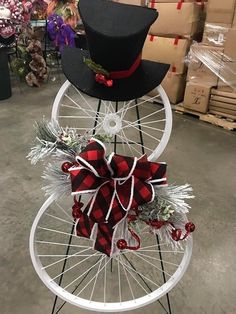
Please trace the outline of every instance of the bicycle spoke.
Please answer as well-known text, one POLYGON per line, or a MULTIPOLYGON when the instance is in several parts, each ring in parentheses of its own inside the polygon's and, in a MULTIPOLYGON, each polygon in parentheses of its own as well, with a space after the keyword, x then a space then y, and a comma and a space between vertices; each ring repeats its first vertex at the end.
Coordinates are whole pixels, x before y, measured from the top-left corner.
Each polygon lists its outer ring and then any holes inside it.
POLYGON ((120 265, 119 261, 117 261, 117 265, 118 277, 119 293, 119 298, 120 304, 122 302, 121 291, 121 285, 120 270, 120 265))
POLYGON ((128 145, 130 150, 133 156, 133 150, 137 152, 139 155, 140 156, 142 156, 142 153, 137 150, 134 146, 134 145, 138 144, 136 143, 132 146, 130 145, 128 141, 129 141, 125 134, 123 130, 121 130, 121 131, 123 135, 122 135, 118 133, 116 134, 117 136, 118 137, 128 145))
POLYGON ((122 265, 131 276, 138 284, 145 292, 148 296, 149 294, 149 293, 142 285, 137 279, 130 271, 129 269, 130 269, 136 273, 136 274, 140 275, 141 278, 142 276, 142 275, 126 264, 125 263, 123 259, 123 257, 124 256, 120 255, 119 260, 122 265))
POLYGON ((106 262, 106 264, 99 270, 101 271, 97 272, 97 274, 91 278, 87 284, 83 287, 77 295, 78 297, 87 287, 94 279, 97 275, 98 274, 103 270, 105 266, 109 263, 110 259, 106 262))
POLYGON ((107 257, 104 259, 105 263, 104 276, 104 290, 103 288, 104 295, 104 299, 103 297, 104 304, 106 301, 106 291, 107 277, 107 276, 106 261, 107 257))
POLYGON ((167 272, 163 270, 149 261, 143 257, 139 255, 139 254, 134 251, 131 252, 147 263, 153 267, 157 269, 162 272, 163 272, 170 277, 172 276, 167 272))
MULTIPOLYGON (((144 126, 142 125, 147 125, 155 123, 155 124, 159 122, 164 122, 167 120, 165 119, 161 119, 159 120, 144 122, 143 121, 141 125, 144 126)), ((128 123, 131 121, 127 121, 128 123)))
POLYGON ((73 256, 78 256, 79 253, 82 253, 87 251, 91 249, 89 248, 87 248, 83 250, 78 253, 76 253, 70 256, 64 257, 66 258, 59 259, 59 260, 52 263, 48 265, 43 267, 42 269, 46 269, 59 263, 62 261, 67 260, 73 256))
POLYGON ((60 210, 73 222, 74 222, 74 220, 71 215, 67 213, 65 209, 59 204, 58 203, 56 200, 55 203, 60 210))
MULTIPOLYGON (((68 246, 68 243, 53 242, 47 241, 37 240, 34 242, 44 244, 49 244, 63 246, 68 246)), ((87 246, 75 245, 72 244, 69 246, 74 247, 83 248, 87 248, 87 246)))
POLYGON ((166 242, 164 243, 151 245, 143 247, 139 247, 141 248, 138 250, 145 249, 159 246, 168 245, 168 243, 166 242))
POLYGON ((130 101, 124 104, 124 105, 125 106, 116 113, 121 114, 122 120, 124 118, 127 112, 130 108, 129 105, 135 100, 131 100, 133 101, 130 101))
POLYGON ((184 252, 182 251, 175 251, 171 250, 167 251, 157 250, 143 250, 139 249, 139 251, 144 252, 151 252, 160 253, 158 252, 167 253, 172 253, 173 255, 173 251, 175 253, 184 254, 184 252))
MULTIPOLYGON (((149 103, 150 101, 155 99, 156 97, 157 99, 157 96, 153 96, 153 97, 147 100, 141 101, 141 102, 137 104, 138 105, 140 106, 146 103, 149 103)), ((129 108, 125 111, 127 112, 127 110, 129 110, 135 107, 137 105, 135 103, 133 106, 129 107, 127 107, 129 108)), ((127 105, 130 106, 128 105, 134 101, 135 100, 133 100, 127 105)), ((120 111, 117 112, 120 113, 120 111)))
POLYGON ((70 236, 77 238, 78 238, 78 236, 73 234, 57 230, 43 227, 39 226, 37 228, 41 230, 46 230, 44 231, 52 232, 60 234, 62 234, 70 236))
POLYGON ((94 116, 90 115, 89 112, 91 112, 95 114, 97 113, 94 109, 90 110, 92 109, 86 109, 82 107, 70 97, 67 95, 65 95, 66 97, 78 107, 78 109, 82 110, 82 111, 93 119, 94 119, 94 116))
MULTIPOLYGON (((146 149, 144 150, 147 150, 151 152, 153 152, 153 150, 144 145, 137 142, 135 142, 135 145, 137 145, 142 148, 142 147, 146 149)), ((139 154, 140 156, 144 155, 142 153, 137 150, 136 150, 139 154)), ((132 148, 134 149, 133 145, 132 148)), ((124 132, 123 129, 122 131, 124 132)), ((125 137, 127 138, 126 135, 125 137)))
POLYGON ((95 253, 91 255, 92 256, 87 257, 81 261, 72 266, 63 272, 59 274, 50 280, 53 281, 62 275, 66 273, 77 266, 81 264, 85 261, 92 257, 97 256, 98 253, 95 253))
POLYGON ((132 296, 133 300, 135 299, 132 287, 129 280, 126 269, 125 269, 124 265, 122 265, 125 276, 128 283, 129 288, 132 296))
MULTIPOLYGON (((130 124, 130 128, 133 128, 139 131, 151 138, 159 142, 160 142, 160 140, 153 136, 141 129, 141 132, 140 130, 138 124, 137 126, 135 125, 130 124)), ((126 128, 126 127, 127 126, 123 127, 126 128)), ((142 125, 141 126, 142 128, 142 125)))
MULTIPOLYGON (((166 109, 164 108, 157 110, 156 111, 149 114, 143 117, 138 120, 131 122, 131 124, 134 124, 139 123, 137 122, 148 118, 154 115, 155 114, 156 114, 166 109)), ((158 123, 159 122, 166 121, 166 119, 163 119, 155 121, 158 123)))
POLYGON ((100 262, 99 264, 98 271, 95 278, 93 286, 90 297, 89 301, 90 300, 91 302, 91 298, 92 299, 95 288, 97 281, 98 276, 100 272, 101 267, 103 259, 105 258, 103 257, 100 262))
MULTIPOLYGON (((96 263, 89 268, 79 276, 71 282, 65 286, 63 289, 65 290, 69 288, 67 287, 69 287, 82 277, 84 276, 89 272, 95 267, 96 267, 99 262, 100 264, 100 260, 104 257, 101 256, 96 263)), ((98 256, 97 254, 96 257, 98 256)))
MULTIPOLYGON (((131 145, 129 144, 129 140, 128 142, 126 137, 126 139, 119 134, 117 132, 117 137, 119 137, 121 139, 122 143, 126 143, 132 155, 133 155, 133 153, 131 145)), ((121 130, 122 134, 124 133, 123 130, 121 130)))
POLYGON ((162 262, 161 261, 167 264, 169 264, 175 266, 180 266, 178 264, 166 261, 162 259, 162 260, 148 255, 141 253, 137 252, 137 254, 143 256, 143 257, 147 257, 154 260, 158 261, 162 262))
POLYGON ((71 225, 74 225, 75 223, 70 222, 61 218, 51 214, 47 213, 44 215, 46 215, 57 220, 64 222, 71 225))

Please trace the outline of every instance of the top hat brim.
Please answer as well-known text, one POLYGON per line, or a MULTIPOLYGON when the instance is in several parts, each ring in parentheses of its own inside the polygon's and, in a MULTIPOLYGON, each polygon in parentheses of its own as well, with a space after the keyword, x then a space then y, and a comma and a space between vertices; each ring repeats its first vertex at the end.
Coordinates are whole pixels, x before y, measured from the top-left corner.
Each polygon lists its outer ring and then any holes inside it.
POLYGON ((140 65, 136 71, 128 78, 117 79, 113 80, 113 87, 108 87, 95 81, 95 74, 84 62, 84 58, 89 58, 89 54, 88 51, 81 50, 77 48, 65 47, 62 56, 62 68, 65 75, 70 82, 72 84, 80 91, 88 95, 99 99, 113 101, 126 101, 139 98, 147 94, 161 83, 165 76, 169 68, 168 64, 159 63, 146 60, 142 60, 140 65))

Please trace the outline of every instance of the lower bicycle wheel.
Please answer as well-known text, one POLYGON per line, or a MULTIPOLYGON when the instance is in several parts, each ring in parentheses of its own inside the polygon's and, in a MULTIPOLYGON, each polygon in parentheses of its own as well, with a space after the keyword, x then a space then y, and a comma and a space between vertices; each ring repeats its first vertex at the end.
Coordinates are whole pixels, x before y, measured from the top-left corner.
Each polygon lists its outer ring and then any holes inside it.
MULTIPOLYGON (((161 298, 176 285, 183 275, 190 261, 192 250, 192 236, 182 243, 183 248, 176 251, 172 250, 170 246, 149 232, 149 227, 145 224, 139 226, 142 245, 138 251, 125 250, 115 257, 110 258, 100 252, 93 250, 91 240, 77 237, 74 233, 74 221, 71 215, 71 198, 55 201, 52 195, 46 201, 38 212, 32 227, 30 237, 30 253, 36 272, 47 287, 62 299, 76 306, 93 311, 108 312, 119 312, 137 309, 161 298)), ((115 239, 121 238, 125 228, 120 228, 115 239)))
POLYGON ((60 89, 56 97, 53 105, 51 118, 57 120, 62 127, 70 126, 76 129, 81 134, 87 133, 88 137, 97 136, 101 136, 106 139, 107 153, 111 153, 114 149, 114 142, 116 153, 123 155, 140 157, 145 151, 150 161, 156 160, 164 150, 168 142, 171 133, 172 125, 172 116, 171 107, 167 96, 164 90, 161 86, 157 86, 157 95, 151 98, 145 99, 134 100, 123 102, 115 102, 99 100, 85 95, 77 89, 67 80, 60 89))

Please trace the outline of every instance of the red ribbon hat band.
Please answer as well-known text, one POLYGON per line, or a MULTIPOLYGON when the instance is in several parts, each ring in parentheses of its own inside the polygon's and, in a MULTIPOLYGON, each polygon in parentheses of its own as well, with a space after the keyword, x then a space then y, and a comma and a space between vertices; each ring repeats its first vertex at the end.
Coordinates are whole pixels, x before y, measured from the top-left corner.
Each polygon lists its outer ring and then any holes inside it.
POLYGON ((89 59, 84 59, 87 60, 86 62, 90 60, 87 64, 95 73, 95 81, 108 87, 112 87, 113 85, 113 80, 115 79, 119 79, 128 78, 136 71, 140 64, 142 59, 142 53, 140 53, 132 64, 129 69, 125 70, 117 71, 111 71, 109 72, 101 67, 101 65, 96 64, 93 60, 89 59), (93 62, 93 67, 89 64, 91 60, 92 64, 93 62))
POLYGON ((118 71, 113 71, 109 73, 110 75, 109 77, 112 79, 118 79, 127 78, 129 77, 136 71, 139 66, 141 62, 142 57, 142 53, 140 53, 132 65, 128 70, 118 71))
POLYGON ((112 255, 113 234, 119 222, 125 218, 129 210, 152 201, 154 197, 154 185, 166 185, 166 164, 160 163, 149 162, 145 154, 141 158, 121 156, 113 153, 106 159, 106 150, 102 142, 96 139, 92 139, 86 147, 76 158, 79 165, 78 167, 73 167, 69 169, 72 187, 72 195, 92 193, 91 198, 83 211, 78 207, 79 215, 77 215, 76 232, 78 236, 94 239, 94 248, 110 256, 112 255))

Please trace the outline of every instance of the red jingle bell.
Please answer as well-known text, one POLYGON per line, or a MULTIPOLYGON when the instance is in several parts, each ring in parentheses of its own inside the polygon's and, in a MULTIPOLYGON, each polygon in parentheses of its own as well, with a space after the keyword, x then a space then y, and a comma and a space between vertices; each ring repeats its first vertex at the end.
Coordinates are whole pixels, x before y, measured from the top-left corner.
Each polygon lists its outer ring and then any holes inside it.
POLYGON ((180 229, 173 229, 171 235, 173 240, 178 241, 180 240, 182 234, 182 230, 180 229))
POLYGON ((73 166, 73 163, 69 162, 64 162, 61 167, 61 170, 65 173, 69 173, 69 169, 73 166))
POLYGON ((190 233, 194 232, 195 228, 195 226, 192 222, 188 222, 187 224, 186 222, 185 228, 188 233, 190 233))
POLYGON ((127 244, 126 240, 122 239, 121 239, 117 241, 117 246, 119 250, 123 250, 127 248, 127 244))

